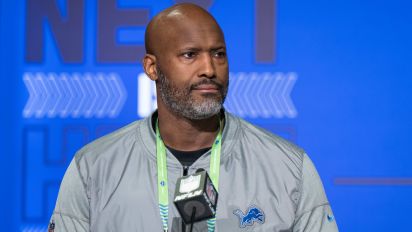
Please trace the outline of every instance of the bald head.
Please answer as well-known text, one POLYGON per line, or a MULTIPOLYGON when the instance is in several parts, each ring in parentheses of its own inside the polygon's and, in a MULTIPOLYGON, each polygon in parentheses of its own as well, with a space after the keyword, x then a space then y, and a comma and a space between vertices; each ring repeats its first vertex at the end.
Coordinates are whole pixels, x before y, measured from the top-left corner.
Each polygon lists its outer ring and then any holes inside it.
POLYGON ((157 102, 159 118, 163 115, 173 115, 192 120, 198 120, 213 117, 219 113, 227 93, 228 79, 228 65, 225 40, 221 29, 215 20, 207 11, 200 7, 192 4, 178 4, 163 11, 153 18, 147 27, 145 37, 146 54, 143 60, 143 67, 148 77, 156 83, 157 102))
POLYGON ((145 34, 145 43, 146 53, 156 55, 160 53, 164 48, 170 45, 169 41, 176 39, 176 36, 186 36, 191 28, 204 29, 202 28, 212 27, 221 34, 223 39, 223 32, 212 15, 202 8, 196 5, 187 3, 178 4, 164 10, 154 17, 147 26, 145 34))

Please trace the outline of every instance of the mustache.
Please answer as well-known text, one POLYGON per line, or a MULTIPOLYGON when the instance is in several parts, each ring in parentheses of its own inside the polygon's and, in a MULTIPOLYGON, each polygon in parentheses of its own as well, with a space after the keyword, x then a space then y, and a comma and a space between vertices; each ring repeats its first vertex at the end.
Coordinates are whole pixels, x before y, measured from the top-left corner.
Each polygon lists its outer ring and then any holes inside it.
POLYGON ((214 80, 210 79, 204 79, 200 81, 199 82, 192 85, 191 84, 190 90, 193 90, 202 85, 214 85, 217 89, 221 90, 223 89, 223 85, 214 80))

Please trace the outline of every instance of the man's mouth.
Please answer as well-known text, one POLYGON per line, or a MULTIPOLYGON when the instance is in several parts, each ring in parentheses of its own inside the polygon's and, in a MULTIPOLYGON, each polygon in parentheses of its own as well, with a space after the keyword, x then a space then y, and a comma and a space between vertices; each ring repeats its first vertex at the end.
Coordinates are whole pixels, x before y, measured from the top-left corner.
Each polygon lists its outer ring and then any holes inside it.
POLYGON ((199 85, 193 88, 193 90, 198 91, 202 93, 214 93, 219 92, 219 86, 218 86, 214 84, 202 84, 200 85, 199 85))

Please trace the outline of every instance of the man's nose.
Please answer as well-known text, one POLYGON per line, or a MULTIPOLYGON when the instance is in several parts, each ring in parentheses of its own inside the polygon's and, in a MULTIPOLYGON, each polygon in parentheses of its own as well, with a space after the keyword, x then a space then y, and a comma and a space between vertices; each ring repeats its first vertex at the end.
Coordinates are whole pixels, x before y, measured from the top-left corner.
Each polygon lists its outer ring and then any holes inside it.
POLYGON ((216 73, 215 72, 215 66, 213 58, 211 55, 212 54, 203 54, 201 61, 201 65, 200 69, 199 76, 200 77, 214 78, 216 73))

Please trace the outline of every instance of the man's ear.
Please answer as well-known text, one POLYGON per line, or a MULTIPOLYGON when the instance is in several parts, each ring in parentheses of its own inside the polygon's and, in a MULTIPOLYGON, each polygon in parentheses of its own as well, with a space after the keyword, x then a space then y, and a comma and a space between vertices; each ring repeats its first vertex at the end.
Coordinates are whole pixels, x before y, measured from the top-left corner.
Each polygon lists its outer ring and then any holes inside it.
POLYGON ((145 54, 144 58, 143 59, 143 67, 146 74, 151 80, 156 81, 158 77, 157 75, 156 62, 156 58, 154 55, 150 54, 145 54))

